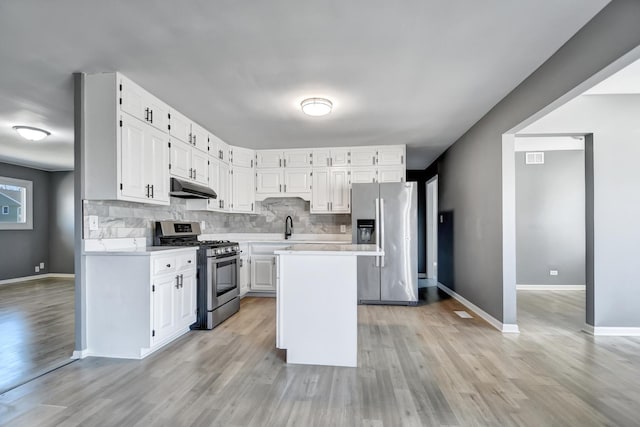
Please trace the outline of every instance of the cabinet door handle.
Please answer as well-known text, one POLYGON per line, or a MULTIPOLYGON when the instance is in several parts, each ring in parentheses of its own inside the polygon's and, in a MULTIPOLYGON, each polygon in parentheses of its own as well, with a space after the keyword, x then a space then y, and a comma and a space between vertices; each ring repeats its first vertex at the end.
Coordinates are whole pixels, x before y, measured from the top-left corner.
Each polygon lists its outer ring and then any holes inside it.
POLYGON ((193 170, 191 167, 189 170, 189 178, 193 178, 193 170))
POLYGON ((146 185, 146 197, 149 198, 150 196, 150 185, 146 185))
POLYGON ((191 264, 192 262, 192 260, 188 260, 188 263, 191 264))
POLYGON ((252 201, 251 206, 251 210, 253 213, 254 208, 254 204, 252 201))
POLYGON ((375 165, 376 164, 376 160, 375 156, 372 157, 373 163, 371 164, 375 165))
POLYGON ((176 278, 176 286, 175 284, 176 289, 179 289, 180 285, 180 275, 177 275, 176 278))
POLYGON ((327 202, 327 211, 329 211, 329 202, 327 202))
POLYGON ((145 108, 145 120, 148 121, 149 121, 149 112, 150 112, 149 108, 145 108))
POLYGON ((404 164, 404 155, 401 155, 401 164, 404 164))
POLYGON ((286 162, 287 164, 286 159, 286 158, 283 160, 284 164, 285 169, 286 167, 286 162))
POLYGON ((151 193, 151 198, 154 198, 154 185, 150 185, 151 193))
POLYGON ((195 146, 197 144, 196 140, 197 136, 195 133, 193 136, 193 145, 195 146))
POLYGON ((329 162, 330 160, 328 157, 326 160, 327 166, 329 166, 329 162))
POLYGON ((279 159, 279 167, 282 167, 282 159, 279 159))
POLYGON ((171 267, 171 264, 166 264, 166 267, 169 268, 171 267))
POLYGON ((180 277, 180 286, 182 289, 184 281, 183 274, 181 274, 180 277))
POLYGON ((192 144, 193 137, 192 133, 189 133, 188 140, 189 143, 192 144))
POLYGON ((286 194, 287 190, 287 186, 288 185, 284 184, 284 191, 286 194))
POLYGON ((193 179, 197 179, 197 170, 195 169, 193 169, 193 179))
POLYGON ((150 120, 152 124, 153 122, 153 111, 151 108, 150 113, 150 120))

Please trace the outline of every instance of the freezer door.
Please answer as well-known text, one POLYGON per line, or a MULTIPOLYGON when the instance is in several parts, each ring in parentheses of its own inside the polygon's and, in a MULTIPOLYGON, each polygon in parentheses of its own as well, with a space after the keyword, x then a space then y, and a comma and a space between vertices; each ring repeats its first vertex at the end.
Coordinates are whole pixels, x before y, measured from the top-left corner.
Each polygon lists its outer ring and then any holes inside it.
POLYGON ((416 183, 380 183, 380 238, 381 246, 385 253, 381 266, 381 300, 391 302, 417 302, 418 298, 417 279, 417 193, 416 183))
MULTIPOLYGON (((379 213, 376 207, 377 205, 376 200, 379 200, 379 184, 366 183, 368 184, 353 184, 352 189, 352 242, 357 244, 357 223, 358 219, 373 219, 376 223, 375 227, 376 231, 374 234, 376 238, 379 234, 377 230, 379 226, 379 213)), ((379 259, 375 257, 362 256, 357 258, 358 301, 379 301, 381 296, 380 291, 380 276, 379 259)), ((379 244, 375 240, 374 244, 379 244)))

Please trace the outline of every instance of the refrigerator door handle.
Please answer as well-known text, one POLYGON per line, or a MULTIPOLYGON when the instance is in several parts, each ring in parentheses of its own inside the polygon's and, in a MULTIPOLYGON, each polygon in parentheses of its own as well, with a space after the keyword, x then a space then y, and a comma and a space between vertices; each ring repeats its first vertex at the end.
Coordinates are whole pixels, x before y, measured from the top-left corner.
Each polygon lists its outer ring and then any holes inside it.
MULTIPOLYGON (((379 214, 380 210, 379 198, 375 198, 375 231, 377 243, 377 246, 380 247, 380 218, 379 214)), ((375 266, 378 267, 380 266, 380 257, 376 255, 375 260, 375 266)))
MULTIPOLYGON (((385 235, 384 224, 384 199, 380 198, 380 237, 380 248, 384 251, 385 247, 384 240, 385 235)), ((385 255, 381 255, 381 267, 385 267, 385 255)))

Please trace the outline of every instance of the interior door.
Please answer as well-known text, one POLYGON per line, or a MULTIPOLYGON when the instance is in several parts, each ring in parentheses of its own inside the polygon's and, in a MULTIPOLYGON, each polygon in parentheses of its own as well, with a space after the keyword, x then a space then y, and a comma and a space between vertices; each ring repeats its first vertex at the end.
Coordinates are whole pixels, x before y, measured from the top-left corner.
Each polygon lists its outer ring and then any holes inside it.
POLYGON ((385 183, 380 185, 380 242, 385 254, 382 258, 381 267, 381 297, 382 301, 407 302, 417 302, 417 196, 416 183, 385 183))
MULTIPOLYGON (((378 213, 376 200, 379 199, 379 184, 367 183, 369 184, 353 184, 352 193, 352 242, 357 244, 357 224, 358 220, 371 220, 378 221, 378 213)), ((357 258, 358 301, 379 301, 381 296, 380 293, 380 259, 376 257, 363 256, 357 258)), ((378 240, 374 240, 374 244, 378 244, 378 240)))

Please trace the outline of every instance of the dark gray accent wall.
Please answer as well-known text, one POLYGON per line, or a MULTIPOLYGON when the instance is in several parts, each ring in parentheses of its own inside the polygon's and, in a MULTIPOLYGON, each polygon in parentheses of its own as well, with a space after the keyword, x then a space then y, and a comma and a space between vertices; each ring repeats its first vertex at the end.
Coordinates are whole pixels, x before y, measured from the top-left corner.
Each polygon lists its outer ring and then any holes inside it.
POLYGON ((47 273, 49 269, 49 247, 48 243, 49 221, 49 173, 44 171, 4 163, 0 163, 0 176, 32 181, 33 185, 33 230, 0 230, 0 246, 3 254, 0 258, 0 280, 11 279, 47 273), (45 262, 45 268, 38 273, 35 272, 35 266, 41 263, 45 262))
POLYGON ((50 172, 49 212, 49 272, 56 273, 74 274, 74 175, 73 171, 65 171, 63 172, 50 172))
POLYGON ((584 150, 570 150, 566 151, 545 151, 544 164, 525 164, 525 152, 516 152, 516 213, 517 283, 533 285, 585 285, 585 167, 584 150), (550 276, 551 269, 559 271, 557 276, 550 276))
MULTIPOLYGON (((632 0, 616 0, 608 5, 547 61, 510 93, 460 138, 437 160, 439 173, 439 210, 454 212, 454 255, 455 291, 497 319, 508 324, 516 323, 515 290, 507 302, 503 297, 503 272, 502 171, 502 135, 538 113, 587 80, 640 45, 640 32, 637 27, 640 20, 640 2, 632 0)), ((499 73, 499 63, 495 70, 499 73)))

